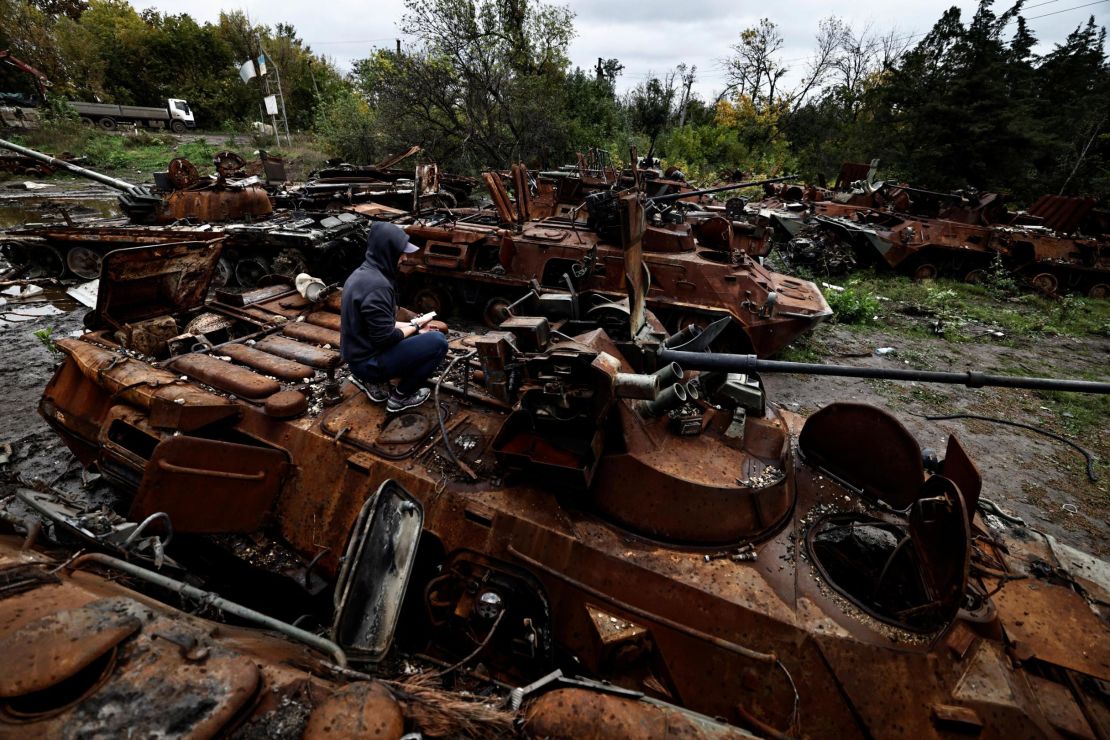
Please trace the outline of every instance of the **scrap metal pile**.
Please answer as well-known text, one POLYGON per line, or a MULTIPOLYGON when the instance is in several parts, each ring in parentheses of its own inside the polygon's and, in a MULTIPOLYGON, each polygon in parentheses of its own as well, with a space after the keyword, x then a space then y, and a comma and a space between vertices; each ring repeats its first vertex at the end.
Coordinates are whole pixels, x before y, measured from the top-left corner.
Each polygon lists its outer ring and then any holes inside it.
POLYGON ((938 193, 889 182, 875 181, 875 162, 871 165, 846 164, 832 190, 812 186, 782 185, 768 188, 768 198, 746 204, 749 221, 774 228, 789 260, 829 274, 842 273, 856 264, 881 264, 922 280, 944 275, 973 283, 985 281, 991 271, 1004 270, 1046 295, 1073 293, 1099 298, 1110 297, 1110 213, 1097 207, 1097 199, 1042 195, 1025 211, 1011 212, 1004 206, 1004 197, 994 193, 938 193))
POLYGON ((1 140, 0 145, 53 167, 105 184, 120 192, 118 203, 124 217, 75 221, 66 214, 63 222, 28 224, 0 232, 0 251, 19 274, 53 278, 72 276, 91 281, 99 276, 102 258, 112 250, 150 244, 166 244, 189 240, 224 239, 225 246, 214 283, 219 286, 233 284, 249 288, 270 273, 293 276, 307 269, 330 280, 341 280, 360 263, 369 221, 355 213, 275 207, 271 196, 285 181, 282 161, 262 153, 259 161, 251 164, 232 152, 222 152, 215 157, 215 175, 202 178, 194 165, 184 158, 173 159, 165 172, 155 173, 155 187, 135 185, 1 140))
MULTIPOLYGON (((0 636, 10 667, 0 685, 0 732, 6 735, 173 734, 291 737, 346 734, 574 737, 793 737, 1106 736, 1110 729, 1110 575, 1105 564, 996 512, 980 499, 981 475, 955 436, 927 469, 918 442, 886 411, 855 403, 832 403, 806 420, 774 405, 758 374, 798 367, 714 350, 734 318, 672 332, 650 311, 650 215, 634 190, 616 197, 610 238, 622 247, 623 298, 580 285, 565 293, 533 292, 487 334, 454 334, 430 404, 393 416, 348 382, 338 354, 339 293, 324 291, 311 300, 286 283, 204 300, 220 256, 220 242, 190 242, 115 251, 104 258, 98 304, 85 335, 56 341, 63 356, 41 399, 40 412, 82 464, 100 472, 120 496, 112 508, 42 488, 20 490, 17 503, 59 541, 76 538, 88 555, 39 554, 0 538, 0 636), (153 600, 168 594, 207 606, 234 623, 215 626, 153 600)), ((889 370, 898 378, 1107 392, 1110 384, 889 370)))
POLYGON ((947 737, 953 734, 1100 737, 1110 736, 1110 569, 980 500, 981 474, 954 436, 938 461, 885 410, 835 402, 805 420, 768 399, 759 373, 788 371, 1106 393, 1105 383, 807 365, 763 360, 831 313, 816 286, 763 267, 775 235, 818 223, 829 243, 898 223, 898 265, 938 253, 940 223, 994 232, 1084 231, 1098 211, 1035 206, 1041 226, 1020 225, 992 199, 967 200, 874 184, 866 169, 844 173, 835 193, 764 181, 772 197, 759 205, 707 199, 754 183, 695 190, 676 171, 614 170, 594 152, 569 171, 485 173, 489 208, 458 207, 475 183, 422 163, 411 178, 393 162, 323 169, 302 186, 289 186, 273 157, 252 164, 225 152, 208 179, 179 159, 147 189, 15 147, 24 156, 119 189, 124 219, 24 225, 0 236, 8 260, 25 271, 100 279, 84 334, 55 340, 61 357, 38 410, 83 466, 112 486, 106 496, 29 485, 6 501, 0 535, 1 735, 379 736, 694 737, 947 737), (431 403, 393 416, 350 383, 339 354, 339 283, 361 259, 369 217, 394 219, 423 248, 402 262, 407 310, 475 309, 491 330, 452 333, 431 403), (298 291, 291 276, 308 271, 333 284, 318 294, 298 291))

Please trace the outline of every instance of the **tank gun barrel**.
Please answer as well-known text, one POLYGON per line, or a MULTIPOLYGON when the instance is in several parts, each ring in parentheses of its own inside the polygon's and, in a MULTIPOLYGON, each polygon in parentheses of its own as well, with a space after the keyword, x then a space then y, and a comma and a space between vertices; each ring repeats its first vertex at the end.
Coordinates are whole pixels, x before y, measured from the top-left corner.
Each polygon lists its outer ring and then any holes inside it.
POLYGON ((688 197, 714 193, 781 182, 797 178, 797 174, 792 174, 774 178, 736 183, 732 183, 699 190, 672 193, 647 199, 648 205, 663 203, 688 197))
POLYGON ((0 139, 0 148, 8 149, 54 167, 63 169, 80 176, 96 181, 123 192, 132 192, 141 187, 126 181, 111 177, 100 173, 16 144, 12 142, 0 139))
POLYGON ((693 352, 661 348, 656 356, 661 363, 676 362, 687 369, 748 373, 788 373, 950 384, 960 384, 972 388, 991 386, 996 387, 1064 391, 1103 394, 1110 394, 1110 382, 1018 376, 993 375, 971 371, 965 372, 949 372, 860 367, 768 360, 762 360, 753 355, 693 352))

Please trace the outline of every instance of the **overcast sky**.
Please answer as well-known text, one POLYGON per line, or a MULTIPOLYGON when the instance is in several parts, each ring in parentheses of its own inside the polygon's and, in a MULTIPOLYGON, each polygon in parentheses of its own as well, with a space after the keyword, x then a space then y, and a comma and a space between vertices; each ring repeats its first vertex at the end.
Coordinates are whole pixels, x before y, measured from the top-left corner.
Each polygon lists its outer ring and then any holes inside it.
MULTIPOLYGON (((572 64, 592 69, 598 57, 617 58, 626 66, 617 86, 624 91, 654 73, 659 76, 683 62, 697 66, 696 93, 709 100, 725 85, 722 63, 741 31, 767 16, 778 25, 785 40, 780 59, 799 72, 812 52, 819 19, 834 13, 856 30, 869 26, 879 34, 892 29, 916 42, 952 4, 961 8, 965 22, 973 15, 978 0, 871 2, 796 0, 779 3, 738 2, 734 0, 571 0, 561 3, 574 10, 576 35, 569 48, 572 64)), ((353 60, 366 57, 373 47, 392 47, 399 36, 405 42, 401 29, 404 0, 230 0, 130 0, 138 8, 153 7, 165 13, 188 13, 199 21, 216 21, 221 10, 241 8, 258 24, 290 23, 313 50, 331 58, 342 71, 348 71, 353 60)), ((1110 21, 1110 0, 1026 0, 1024 14, 1044 53, 1092 14, 1101 26, 1110 21)), ((1009 7, 1010 3, 996 2, 996 14, 1009 7)))

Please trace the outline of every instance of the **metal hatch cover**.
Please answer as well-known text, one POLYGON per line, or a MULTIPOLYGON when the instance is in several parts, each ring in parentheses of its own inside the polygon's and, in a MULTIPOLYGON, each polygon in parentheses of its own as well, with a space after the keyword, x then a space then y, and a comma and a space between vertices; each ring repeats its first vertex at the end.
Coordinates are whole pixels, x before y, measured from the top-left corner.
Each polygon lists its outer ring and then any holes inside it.
POLYGON ((200 307, 204 302, 222 250, 221 238, 204 242, 184 242, 133 247, 111 251, 103 258, 96 310, 85 320, 89 329, 110 327, 118 328, 128 323, 163 315, 172 315, 200 307))
POLYGON ((288 453, 279 449, 183 435, 167 437, 158 444, 146 465, 141 484, 132 504, 130 515, 136 522, 156 512, 167 512, 176 531, 200 533, 252 532, 263 525, 289 469, 288 453))
POLYGON ((878 500, 899 511, 903 511, 916 500, 925 478, 920 448, 916 440, 897 419, 876 407, 863 404, 838 402, 829 405, 807 418, 799 438, 799 448, 807 461, 858 489, 872 501, 878 500))
POLYGON ((353 528, 335 590, 335 619, 332 630, 334 639, 353 658, 371 662, 380 661, 389 651, 412 570, 423 525, 424 513, 419 501, 393 479, 384 481, 375 494, 366 501, 353 528))

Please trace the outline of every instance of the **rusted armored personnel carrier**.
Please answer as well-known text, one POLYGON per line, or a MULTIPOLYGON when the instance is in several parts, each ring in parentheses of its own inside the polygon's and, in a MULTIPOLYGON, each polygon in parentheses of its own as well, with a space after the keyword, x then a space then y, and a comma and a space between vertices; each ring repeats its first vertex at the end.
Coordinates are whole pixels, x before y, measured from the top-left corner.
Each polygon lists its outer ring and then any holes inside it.
MULTIPOLYGON (((25 225, 0 232, 0 249, 11 264, 45 277, 75 276, 89 281, 99 276, 102 256, 115 249, 142 245, 225 238, 225 245, 214 284, 236 283, 247 288, 269 273, 293 275, 308 269, 330 280, 341 280, 360 263, 369 221, 359 214, 280 209, 275 211, 261 177, 235 178, 246 163, 236 154, 227 151, 216 156, 216 176, 202 179, 193 165, 184 159, 171 160, 167 173, 156 173, 156 189, 136 185, 0 140, 0 146, 121 190, 118 201, 125 218, 25 225)), ((259 166, 264 169, 274 162, 264 159, 259 166)))
POLYGON ((95 552, 66 557, 33 550, 0 526, 0 644, 7 666, 0 680, 0 734, 7 738, 58 736, 223 736, 287 739, 333 737, 364 737, 398 740, 408 731, 434 736, 537 737, 580 735, 586 730, 598 737, 630 737, 627 730, 638 729, 640 738, 660 737, 664 731, 695 730, 721 738, 755 737, 672 705, 634 696, 618 696, 611 687, 586 681, 551 680, 515 698, 489 682, 470 681, 486 698, 438 688, 439 667, 429 664, 422 676, 383 683, 348 667, 342 648, 329 640, 125 559, 95 552), (578 732, 559 708, 567 704, 596 710, 578 718, 578 732), (225 619, 221 624, 180 610, 196 604, 225 619), (522 734, 513 726, 516 718, 524 720, 522 734), (136 585, 133 589, 120 584, 121 577, 136 585))
POLYGON ((1046 195, 1039 198, 1026 210, 1013 213, 1006 208, 1003 196, 995 193, 943 193, 874 180, 876 161, 869 165, 845 163, 834 190, 792 184, 769 187, 767 199, 746 205, 749 220, 758 225, 771 225, 791 256, 816 265, 882 264, 922 280, 944 275, 975 283, 983 280, 991 268, 999 264, 1041 292, 1051 295, 1069 292, 1104 298, 1110 296, 1110 216, 1096 208, 1096 199, 1046 195), (845 244, 853 254, 839 254, 845 244))
POLYGON ((942 275, 954 276, 968 282, 982 282, 995 259, 1039 291, 1049 295, 1073 292, 1100 298, 1110 297, 1110 240, 1104 232, 1089 237, 1062 235, 1040 225, 978 225, 940 219, 928 219, 892 213, 868 212, 839 217, 817 216, 815 221, 850 242, 867 256, 918 279, 927 279, 942 275))
MULTIPOLYGON (((277 287, 244 295, 239 306, 199 302, 219 252, 210 244, 115 251, 106 259, 99 310, 108 327, 57 344, 64 357, 42 398, 40 412, 76 455, 123 491, 129 520, 168 517, 176 531, 262 573, 282 575, 305 595, 329 594, 329 634, 352 662, 374 664, 393 652, 429 654, 454 663, 475 661, 513 685, 549 681, 555 670, 609 680, 616 689, 654 697, 773 736, 947 737, 964 731, 988 737, 1106 734, 1109 720, 1110 642, 1104 609, 1110 595, 1106 566, 1033 531, 979 514, 980 475, 954 437, 943 460, 926 471, 918 443, 882 409, 834 403, 805 421, 768 401, 757 373, 793 365, 701 351, 725 324, 670 335, 644 307, 644 272, 628 273, 625 337, 615 338, 588 317, 598 295, 580 292, 570 318, 512 316, 493 333, 454 337, 431 404, 391 417, 341 378, 336 294, 313 302, 277 287)), ((1108 392, 1110 384, 903 371, 896 377, 1108 392)), ((635 200, 627 198, 629 265, 640 266, 635 200)), ((563 703, 564 721, 581 720, 584 706, 563 703)), ((806 366, 806 370, 876 374, 875 370, 806 366)))
MULTIPOLYGON (((412 240, 425 248, 401 261, 406 299, 414 309, 445 314, 455 309, 473 309, 492 327, 508 316, 505 309, 530 292, 545 289, 595 291, 615 299, 624 296, 625 256, 629 245, 619 226, 618 194, 607 190, 590 195, 579 214, 530 220, 530 204, 518 194, 527 192, 527 185, 519 184, 515 205, 498 199, 498 183, 487 177, 497 205, 513 220, 498 225, 474 223, 465 219, 449 221, 439 216, 405 226, 412 240)), ((671 331, 693 323, 703 327, 727 315, 734 320, 719 339, 719 346, 770 356, 832 314, 822 294, 811 282, 772 272, 747 253, 748 238, 735 232, 728 217, 708 214, 689 224, 680 210, 672 220, 654 210, 642 237, 643 265, 649 276, 647 298, 649 308, 671 331)), ((671 195, 647 200, 649 208, 659 208, 671 195)), ((515 176, 522 181, 523 173, 515 169, 515 176)), ((594 307, 606 313, 612 308, 594 307)))

